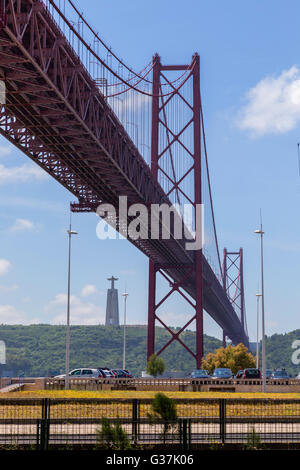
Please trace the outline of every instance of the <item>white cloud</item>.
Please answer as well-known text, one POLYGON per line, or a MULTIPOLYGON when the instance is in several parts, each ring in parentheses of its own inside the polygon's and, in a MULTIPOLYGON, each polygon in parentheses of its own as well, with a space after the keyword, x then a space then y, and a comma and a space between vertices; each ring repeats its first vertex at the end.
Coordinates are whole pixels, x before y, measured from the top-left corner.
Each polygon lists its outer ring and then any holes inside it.
POLYGON ((151 96, 146 95, 141 93, 136 93, 132 90, 125 93, 123 98, 119 96, 109 98, 109 103, 112 107, 121 120, 123 121, 125 118, 126 111, 130 111, 139 112, 144 109, 144 107, 151 105, 152 101, 151 100, 151 96))
POLYGON ((0 184, 13 183, 21 183, 33 180, 43 180, 49 177, 48 176, 47 173, 37 166, 38 165, 25 164, 19 167, 7 167, 1 164, 0 165, 0 184))
POLYGON ((19 324, 23 322, 24 317, 23 317, 22 313, 18 312, 13 306, 9 305, 0 305, 0 324, 19 324))
POLYGON ((10 155, 12 152, 12 147, 8 145, 4 145, 0 146, 0 157, 2 157, 10 155))
MULTIPOLYGON (((72 295, 70 298, 70 323, 74 325, 92 325, 103 324, 105 321, 105 311, 99 306, 89 302, 83 302, 79 297, 72 295)), ((54 299, 45 306, 45 310, 47 313, 52 315, 51 324, 66 324, 67 294, 57 294, 54 299)))
POLYGON ((14 284, 10 286, 2 285, 0 285, 0 291, 3 292, 9 292, 17 290, 20 287, 16 284, 14 284))
POLYGON ((0 276, 1 276, 7 273, 11 267, 11 265, 10 261, 4 259, 0 259, 0 276))
POLYGON ((300 120, 300 71, 297 66, 293 66, 288 70, 284 70, 278 77, 268 76, 263 79, 253 88, 248 91, 246 95, 246 99, 247 103, 239 114, 238 121, 238 127, 245 130, 249 130, 253 136, 261 136, 267 134, 280 134, 285 133, 295 128, 298 124, 300 120))
POLYGON ((35 319, 31 320, 26 319, 24 313, 21 311, 17 311, 16 308, 10 305, 0 305, 0 324, 28 324, 26 325, 33 324, 39 324, 40 320, 39 319, 35 319))
POLYGON ((11 226, 9 230, 13 232, 33 231, 35 231, 38 227, 38 226, 29 220, 25 219, 16 219, 16 220, 13 226, 11 226))
POLYGON ((97 292, 97 289, 95 285, 87 284, 89 285, 84 286, 81 292, 81 296, 84 297, 90 296, 91 295, 97 292))

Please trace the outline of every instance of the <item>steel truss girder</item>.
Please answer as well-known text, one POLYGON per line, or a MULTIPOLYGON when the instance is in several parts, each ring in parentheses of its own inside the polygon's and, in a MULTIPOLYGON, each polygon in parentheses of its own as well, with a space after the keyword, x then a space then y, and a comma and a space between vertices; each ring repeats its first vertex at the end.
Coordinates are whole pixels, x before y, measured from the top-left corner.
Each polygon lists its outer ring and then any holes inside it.
MULTIPOLYGON (((0 79, 5 81, 7 89, 6 105, 0 108, 0 133, 72 193, 83 207, 95 207, 101 202, 108 202, 117 206, 119 195, 127 195, 129 204, 138 202, 146 204, 170 204, 170 200, 156 180, 132 141, 74 51, 41 0, 3 0, 5 22, 0 30, 0 79), (74 136, 75 130, 79 137, 74 136)), ((206 260, 203 257, 204 297, 204 307, 228 332, 234 341, 241 337, 240 324, 229 302, 206 260)), ((165 271, 175 282, 182 277, 182 265, 194 262, 194 256, 184 250, 184 244, 177 240, 139 240, 131 241, 155 263, 171 266, 165 271)), ((183 287, 194 298, 196 294, 194 281, 192 276, 183 287)))

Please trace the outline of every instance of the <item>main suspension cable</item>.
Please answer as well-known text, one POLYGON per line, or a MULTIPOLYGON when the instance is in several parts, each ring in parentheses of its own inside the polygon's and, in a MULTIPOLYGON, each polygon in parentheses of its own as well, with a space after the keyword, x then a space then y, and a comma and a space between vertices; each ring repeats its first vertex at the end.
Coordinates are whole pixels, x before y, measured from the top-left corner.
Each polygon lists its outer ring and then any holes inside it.
MULTIPOLYGON (((127 82, 129 81, 124 79, 103 61, 90 46, 78 32, 62 12, 53 0, 48 0, 53 7, 70 29, 86 48, 112 75, 120 81, 120 82, 128 87, 127 89, 115 94, 109 96, 112 97, 117 96, 126 92, 131 89, 146 96, 153 97, 153 94, 140 89, 135 87, 150 73, 153 67, 153 63, 151 68, 144 76, 139 78, 138 82, 133 85, 127 82)), ((183 73, 189 72, 187 76, 183 82, 179 85, 177 89, 165 94, 156 96, 163 97, 171 95, 181 88, 182 85, 188 80, 192 73, 194 64, 194 60, 191 65, 183 73)))

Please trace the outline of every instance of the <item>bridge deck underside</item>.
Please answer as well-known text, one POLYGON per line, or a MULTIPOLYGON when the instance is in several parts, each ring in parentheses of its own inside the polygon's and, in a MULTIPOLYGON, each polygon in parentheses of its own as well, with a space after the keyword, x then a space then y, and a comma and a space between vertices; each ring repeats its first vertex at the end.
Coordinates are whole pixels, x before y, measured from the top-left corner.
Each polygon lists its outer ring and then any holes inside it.
MULTIPOLYGON (((150 170, 123 127, 63 34, 45 8, 44 3, 22 0, 18 3, 8 2, 7 27, 0 31, 0 78, 6 83, 6 105, 1 107, 0 118, 0 132, 5 137, 67 189, 77 198, 80 204, 96 208, 99 203, 104 202, 118 207, 118 198, 122 195, 128 196, 128 203, 156 204, 171 203, 161 187, 153 178, 150 170)), ((204 308, 234 342, 246 341, 240 321, 216 276, 204 257, 203 276, 204 308)), ((194 263, 193 253, 185 250, 184 241, 176 240, 157 240, 149 239, 129 240, 149 258, 164 269, 175 282, 179 282, 194 263)), ((191 297, 195 298, 195 278, 193 274, 185 280, 182 286, 191 297)))

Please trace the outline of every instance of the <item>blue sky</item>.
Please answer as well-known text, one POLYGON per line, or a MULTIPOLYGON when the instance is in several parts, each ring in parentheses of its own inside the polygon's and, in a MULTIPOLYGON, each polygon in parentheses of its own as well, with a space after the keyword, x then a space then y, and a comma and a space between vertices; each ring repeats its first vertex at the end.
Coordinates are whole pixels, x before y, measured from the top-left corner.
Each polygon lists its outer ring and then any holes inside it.
MULTIPOLYGON (((256 294, 259 281, 259 243, 253 232, 259 224, 259 212, 261 207, 265 232, 266 334, 280 333, 299 328, 300 276, 300 219, 299 215, 300 187, 297 158, 297 143, 300 139, 300 32, 299 28, 300 4, 296 1, 212 1, 208 2, 188 0, 184 3, 172 0, 145 2, 139 0, 104 2, 97 0, 77 0, 86 17, 104 39, 128 63, 140 71, 156 51, 160 54, 164 63, 188 63, 196 50, 201 55, 201 88, 206 124, 206 131, 216 219, 220 249, 226 246, 230 251, 244 247, 247 319, 251 340, 256 336, 256 294)), ((44 174, 25 156, 1 137, 0 145, 0 323, 64 323, 67 279, 67 240, 66 231, 69 220, 69 204, 74 198, 56 182, 44 174)), ((75 325, 104 323, 107 281, 111 274, 119 277, 118 286, 121 291, 127 286, 129 323, 145 323, 147 318, 147 259, 125 240, 99 240, 96 236, 97 217, 93 214, 74 214, 73 225, 79 233, 73 240, 72 277, 72 321, 75 325)), ((180 325, 189 313, 184 304, 175 298, 167 304, 161 316, 171 325, 180 325)), ((220 337, 220 329, 205 315, 205 332, 220 337)))

